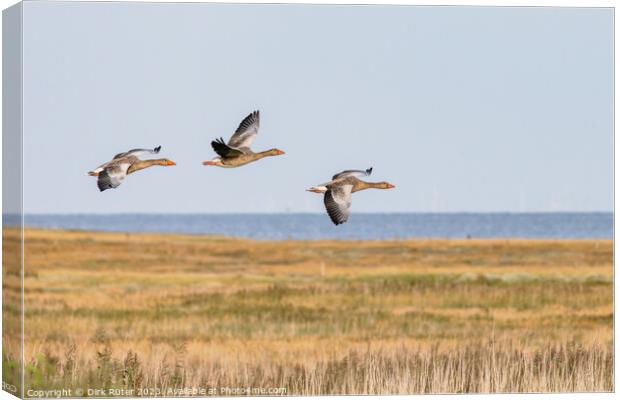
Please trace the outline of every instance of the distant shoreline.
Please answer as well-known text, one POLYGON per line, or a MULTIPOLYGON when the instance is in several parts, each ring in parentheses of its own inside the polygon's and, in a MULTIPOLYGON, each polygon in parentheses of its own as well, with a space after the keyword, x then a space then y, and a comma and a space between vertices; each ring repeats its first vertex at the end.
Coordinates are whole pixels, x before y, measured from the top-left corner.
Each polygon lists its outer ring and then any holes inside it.
POLYGON ((483 213, 416 213, 375 214, 354 212, 345 224, 334 226, 326 214, 130 214, 26 215, 23 219, 19 216, 7 217, 3 220, 4 225, 24 225, 32 227, 54 229, 74 229, 90 231, 119 232, 147 232, 236 237, 260 240, 397 240, 423 238, 451 239, 494 238, 551 239, 613 239, 613 213, 523 213, 519 214, 483 213))
MULTIPOLYGON (((256 239, 240 236, 231 236, 214 234, 143 231, 139 232, 123 231, 53 228, 42 228, 34 226, 24 226, 25 233, 48 234, 61 237, 66 234, 68 237, 74 235, 87 235, 97 239, 105 237, 115 238, 119 236, 143 237, 169 239, 189 238, 194 239, 206 239, 228 241, 267 242, 285 242, 289 243, 300 242, 327 243, 350 243, 354 242, 363 243, 410 243, 414 242, 435 243, 445 242, 470 244, 481 243, 487 244, 498 243, 530 243, 534 244, 555 243, 606 243, 613 242, 613 239, 597 238, 521 238, 517 237, 477 238, 453 238, 419 237, 396 239, 282 239, 278 240, 262 239, 256 239)), ((2 230, 14 231, 17 226, 4 226, 2 230)))

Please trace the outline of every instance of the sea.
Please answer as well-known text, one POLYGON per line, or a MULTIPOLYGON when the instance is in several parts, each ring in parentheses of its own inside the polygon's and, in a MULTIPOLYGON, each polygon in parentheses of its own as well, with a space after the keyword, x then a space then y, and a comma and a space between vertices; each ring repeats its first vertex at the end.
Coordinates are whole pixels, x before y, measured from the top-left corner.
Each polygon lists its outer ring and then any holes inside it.
MULTIPOLYGON (((499 213, 352 213, 347 223, 337 226, 333 225, 326 214, 283 213, 279 214, 63 214, 31 214, 24 217, 25 225, 39 228, 128 232, 142 232, 216 235, 264 240, 311 240, 330 239, 353 240, 376 240, 422 238, 444 238, 448 239, 479 238, 569 239, 613 239, 614 225, 613 212, 569 212, 499 213)), ((4 225, 16 224, 19 218, 15 216, 4 215, 4 225)))

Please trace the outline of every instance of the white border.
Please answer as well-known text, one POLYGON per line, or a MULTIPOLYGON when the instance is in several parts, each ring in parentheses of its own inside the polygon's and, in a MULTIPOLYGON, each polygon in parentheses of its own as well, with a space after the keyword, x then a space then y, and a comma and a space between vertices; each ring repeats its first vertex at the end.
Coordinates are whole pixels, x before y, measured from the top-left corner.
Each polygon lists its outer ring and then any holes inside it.
MULTIPOLYGON (((471 1, 463 0, 395 0, 388 1, 372 0, 293 0, 286 1, 278 0, 210 0, 203 1, 181 0, 31 0, 35 1, 62 2, 130 2, 165 3, 218 3, 241 4, 325 4, 354 5, 413 5, 436 6, 516 6, 537 7, 541 6, 548 7, 616 7, 618 0, 541 0, 537 1, 529 0, 475 0, 471 1)), ((0 7, 4 9, 19 2, 15 0, 0 0, 0 7)))

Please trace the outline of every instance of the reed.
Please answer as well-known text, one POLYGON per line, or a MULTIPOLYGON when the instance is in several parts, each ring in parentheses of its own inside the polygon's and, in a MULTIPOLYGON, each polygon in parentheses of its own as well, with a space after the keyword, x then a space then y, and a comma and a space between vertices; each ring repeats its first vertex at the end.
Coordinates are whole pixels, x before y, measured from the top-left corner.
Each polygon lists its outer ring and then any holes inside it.
MULTIPOLYGON (((209 394, 232 395, 247 387, 262 394, 340 394, 453 393, 591 391, 613 391, 613 361, 612 242, 603 241, 454 240, 271 242, 199 236, 52 231, 26 230, 25 325, 26 389, 74 388, 125 388, 136 395, 181 394, 189 388, 212 389, 209 394)), ((10 299, 20 282, 5 274, 5 299, 10 299)), ((14 348, 4 346, 3 355, 9 366, 18 365, 14 348)), ((19 314, 19 308, 4 306, 5 322, 19 314)), ((6 239, 15 232, 4 231, 6 239)))

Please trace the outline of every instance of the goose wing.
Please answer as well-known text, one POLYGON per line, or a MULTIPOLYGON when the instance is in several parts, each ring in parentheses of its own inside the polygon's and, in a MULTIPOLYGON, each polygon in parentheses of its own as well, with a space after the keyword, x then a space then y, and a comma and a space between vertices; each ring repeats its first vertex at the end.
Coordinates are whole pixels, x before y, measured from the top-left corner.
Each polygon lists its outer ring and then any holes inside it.
POLYGON ((347 221, 349 216, 349 208, 351 204, 351 192, 354 185, 338 185, 330 187, 328 191, 325 192, 324 197, 324 202, 326 210, 330 218, 335 225, 341 224, 347 221))
POLYGON ((213 149, 220 157, 225 158, 230 158, 237 157, 244 154, 244 152, 238 148, 233 147, 228 144, 226 144, 222 138, 211 141, 211 145, 213 149))
POLYGON ((109 189, 115 188, 119 186, 127 175, 127 170, 131 164, 129 163, 116 163, 106 167, 99 173, 97 183, 99 190, 102 191, 109 189))
POLYGON ((341 172, 337 174, 332 177, 332 180, 336 180, 341 178, 350 177, 348 176, 359 177, 367 176, 371 175, 373 167, 371 167, 365 170, 346 170, 341 172))
POLYGON ((260 118, 259 111, 257 110, 251 113, 245 118, 242 121, 237 129, 228 142, 228 145, 234 148, 242 148, 247 147, 248 149, 251 145, 258 132, 260 122, 260 118))
POLYGON ((113 160, 131 156, 139 157, 140 156, 150 154, 158 154, 161 148, 161 144, 160 146, 158 146, 153 149, 133 149, 126 152, 120 153, 114 156, 113 160))

